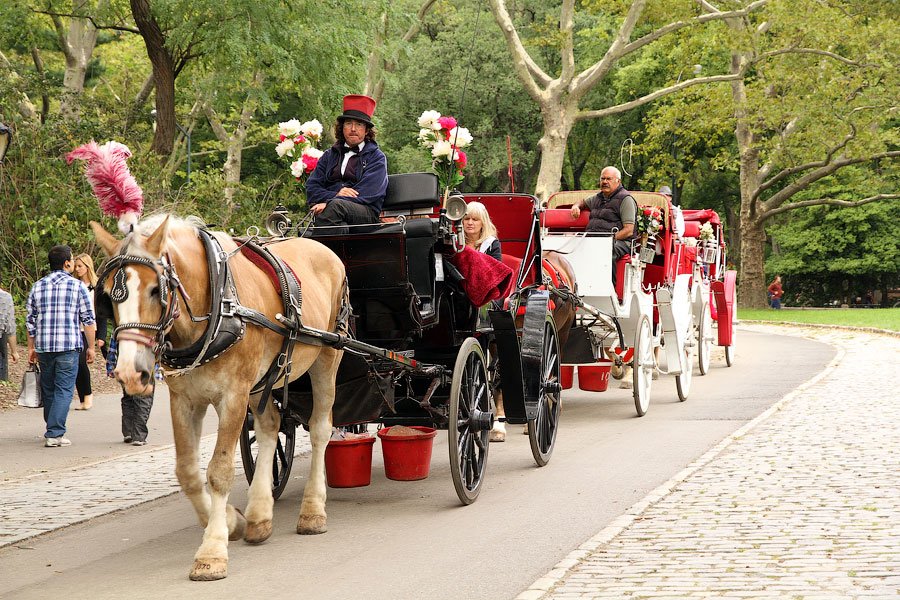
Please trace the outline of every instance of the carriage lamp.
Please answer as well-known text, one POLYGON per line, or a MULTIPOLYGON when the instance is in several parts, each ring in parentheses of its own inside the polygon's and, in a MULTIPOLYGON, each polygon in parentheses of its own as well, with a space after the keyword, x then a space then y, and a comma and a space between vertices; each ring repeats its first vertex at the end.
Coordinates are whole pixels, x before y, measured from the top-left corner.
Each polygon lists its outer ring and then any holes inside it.
POLYGON ((0 163, 4 162, 3 161, 10 143, 11 143, 11 129, 6 125, 0 122, 0 163))

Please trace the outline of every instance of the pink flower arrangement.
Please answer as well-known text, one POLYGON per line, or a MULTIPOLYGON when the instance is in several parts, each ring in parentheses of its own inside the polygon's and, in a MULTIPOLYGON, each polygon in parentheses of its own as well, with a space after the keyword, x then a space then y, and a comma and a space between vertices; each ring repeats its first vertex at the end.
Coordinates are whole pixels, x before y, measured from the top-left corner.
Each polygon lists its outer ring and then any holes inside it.
POLYGON ((468 129, 461 127, 453 116, 443 116, 437 111, 429 110, 422 113, 418 120, 418 124, 420 128, 418 139, 421 146, 429 150, 433 159, 432 167, 439 180, 442 190, 458 186, 464 179, 463 172, 468 163, 467 155, 462 149, 470 144, 473 138, 468 129))
POLYGON ((662 229, 662 210, 658 207, 644 207, 639 209, 637 217, 637 228, 640 233, 651 235, 657 234, 662 229))

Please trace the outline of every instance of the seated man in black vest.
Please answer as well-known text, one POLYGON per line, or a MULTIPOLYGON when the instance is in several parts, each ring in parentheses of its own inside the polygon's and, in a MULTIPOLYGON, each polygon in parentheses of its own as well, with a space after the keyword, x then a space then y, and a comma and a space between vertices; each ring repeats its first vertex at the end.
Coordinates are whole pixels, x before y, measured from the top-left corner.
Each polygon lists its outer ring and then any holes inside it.
POLYGON ((619 170, 611 166, 602 169, 599 193, 584 200, 580 200, 574 204, 571 210, 572 217, 577 219, 582 209, 590 209, 590 217, 587 232, 614 232, 612 275, 613 286, 616 284, 616 261, 631 251, 631 242, 636 236, 635 224, 637 213, 637 202, 621 184, 621 175, 619 170))
POLYGON ((321 156, 306 185, 307 203, 315 217, 315 225, 333 227, 322 232, 328 234, 346 234, 349 229, 347 225, 378 223, 387 188, 387 159, 375 141, 375 131, 371 118, 375 108, 375 100, 366 96, 349 95, 344 97, 343 112, 337 119, 334 132, 337 142, 321 156))

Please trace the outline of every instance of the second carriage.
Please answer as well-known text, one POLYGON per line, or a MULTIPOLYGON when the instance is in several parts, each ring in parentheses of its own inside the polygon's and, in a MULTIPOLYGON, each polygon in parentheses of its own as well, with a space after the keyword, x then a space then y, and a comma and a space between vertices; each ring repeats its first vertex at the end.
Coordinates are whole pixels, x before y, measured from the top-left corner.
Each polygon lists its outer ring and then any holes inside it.
MULTIPOLYGON (((441 200, 435 175, 424 173, 391 175, 381 224, 350 227, 350 232, 333 235, 320 227, 314 237, 334 251, 345 264, 353 316, 349 336, 315 332, 324 343, 345 348, 338 374, 332 421, 335 427, 364 428, 369 424, 423 426, 447 431, 451 476, 461 503, 472 504, 481 491, 487 464, 490 430, 497 418, 491 385, 499 385, 504 392, 508 421, 526 424, 533 458, 540 467, 548 463, 555 444, 560 408, 559 353, 556 329, 549 311, 550 292, 525 283, 529 269, 540 269, 540 244, 536 201, 528 196, 531 209, 514 217, 531 236, 521 247, 518 272, 510 273, 511 287, 500 281, 505 302, 480 311, 470 300, 457 258, 465 245, 460 223, 467 207, 460 196, 441 200), (517 313, 524 313, 524 325, 517 327, 517 313)), ((297 427, 307 424, 312 410, 311 382, 306 374, 274 397, 283 417, 273 467, 273 489, 276 499, 286 487, 293 459, 297 427)), ((246 477, 252 481, 257 455, 252 415, 248 412, 240 443, 246 477)), ((266 223, 275 242, 282 236, 304 234, 303 225, 293 225, 285 211, 276 210, 266 223)))
MULTIPOLYGON (((703 340, 709 341, 708 315, 709 279, 696 250, 684 235, 679 234, 678 212, 665 194, 650 192, 631 192, 638 204, 639 217, 658 222, 658 230, 645 231, 632 242, 632 251, 612 265, 613 236, 609 233, 587 234, 588 214, 584 211, 577 220, 569 214, 571 205, 597 191, 560 192, 550 198, 542 219, 544 227, 544 247, 564 254, 575 266, 578 277, 579 312, 571 342, 562 354, 565 363, 582 363, 610 357, 620 377, 626 374, 623 365, 630 366, 634 403, 637 414, 642 417, 649 407, 652 382, 658 372, 675 376, 677 395, 680 401, 687 400, 691 387, 694 361, 703 340), (662 348, 665 354, 665 368, 658 357, 662 348), (616 285, 610 277, 614 267, 616 271, 616 285)), ((699 358, 708 364, 708 351, 699 358)))

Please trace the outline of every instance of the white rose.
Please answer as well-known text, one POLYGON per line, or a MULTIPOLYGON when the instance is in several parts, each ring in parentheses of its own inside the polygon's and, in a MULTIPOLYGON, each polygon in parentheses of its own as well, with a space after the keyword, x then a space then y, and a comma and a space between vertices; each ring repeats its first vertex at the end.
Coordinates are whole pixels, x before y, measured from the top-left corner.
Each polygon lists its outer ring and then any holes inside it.
POLYGON ((433 130, 424 128, 419 130, 418 139, 420 144, 424 146, 429 148, 433 146, 437 138, 433 130))
POLYGON ((307 155, 317 159, 323 155, 323 151, 313 147, 308 147, 303 150, 302 155, 307 155))
POLYGON ((296 119, 292 119, 286 122, 279 123, 279 134, 291 138, 300 133, 300 122, 296 119))
POLYGON ((440 128, 436 121, 442 116, 439 112, 432 110, 425 110, 417 121, 420 128, 434 129, 438 129, 440 128))
POLYGON ((317 139, 320 138, 323 132, 323 125, 317 120, 311 120, 313 121, 308 121, 299 126, 299 130, 303 135, 317 139))
POLYGON ((452 149, 450 142, 444 140, 440 140, 435 142, 432 151, 432 156, 436 158, 440 158, 450 156, 452 149))
POLYGON ((292 175, 296 178, 299 178, 303 176, 305 172, 305 166, 302 160, 298 160, 291 163, 290 167, 292 175))
POLYGON ((473 138, 468 129, 463 127, 456 127, 449 131, 448 139, 458 148, 462 148, 467 146, 472 142, 473 138))
POLYGON ((282 157, 286 155, 293 156, 294 143, 292 139, 288 138, 276 145, 276 152, 279 157, 282 157))

